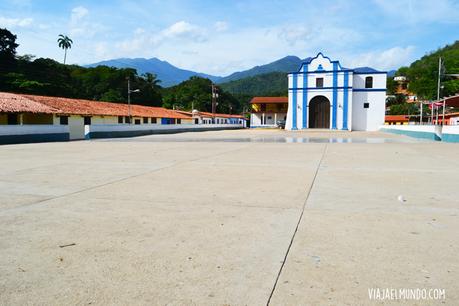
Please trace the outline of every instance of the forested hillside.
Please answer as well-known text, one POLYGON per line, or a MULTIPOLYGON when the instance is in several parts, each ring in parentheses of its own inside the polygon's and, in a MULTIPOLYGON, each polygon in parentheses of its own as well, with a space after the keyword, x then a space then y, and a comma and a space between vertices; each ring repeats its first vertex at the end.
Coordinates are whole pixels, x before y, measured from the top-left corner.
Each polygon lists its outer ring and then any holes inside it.
MULTIPOLYGON (((168 108, 173 108, 185 110, 189 110, 196 109, 202 111, 206 111, 210 112, 212 109, 212 95, 211 97, 212 80, 195 76, 175 86, 163 89, 163 105, 168 108)), ((219 87, 218 92, 218 99, 217 112, 222 113, 239 113, 247 109, 246 105, 243 100, 239 100, 223 89, 219 87)))
POLYGON ((408 77, 409 81, 409 90, 417 95, 420 99, 435 99, 437 95, 438 65, 439 59, 441 56, 444 62, 444 66, 442 69, 442 86, 444 86, 441 93, 441 96, 447 96, 459 93, 459 79, 447 75, 450 74, 459 74, 459 40, 454 43, 446 46, 424 56, 420 59, 414 62, 408 67, 401 67, 396 73, 396 75, 402 75, 408 77))
POLYGON ((74 65, 65 65, 50 59, 41 58, 35 59, 32 55, 16 56, 16 50, 18 46, 16 42, 17 36, 5 29, 0 29, 0 91, 64 97, 114 102, 127 101, 127 77, 131 80, 131 88, 140 89, 138 93, 132 94, 132 103, 154 106, 160 106, 162 102, 159 82, 153 74, 138 75, 135 69, 119 69, 102 66, 95 68, 85 68, 74 65))

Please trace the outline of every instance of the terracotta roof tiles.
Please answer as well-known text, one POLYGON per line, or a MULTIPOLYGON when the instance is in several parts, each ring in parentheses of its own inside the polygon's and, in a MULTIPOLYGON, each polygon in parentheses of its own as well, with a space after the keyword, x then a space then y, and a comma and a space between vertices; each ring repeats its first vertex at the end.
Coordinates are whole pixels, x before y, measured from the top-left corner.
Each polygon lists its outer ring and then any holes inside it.
POLYGON ((249 102, 252 104, 258 104, 262 103, 267 104, 273 104, 277 103, 281 104, 285 103, 286 105, 288 102, 288 97, 255 97, 249 102))
MULTIPOLYGON (((13 112, 36 113, 46 113, 72 115, 85 115, 92 116, 97 115, 104 116, 128 116, 128 105, 125 103, 116 103, 95 101, 80 99, 75 99, 34 95, 3 93, 0 92, 0 112, 13 112)), ((139 117, 176 118, 177 119, 189 119, 189 117, 172 110, 159 107, 153 107, 131 104, 131 115, 139 117)))

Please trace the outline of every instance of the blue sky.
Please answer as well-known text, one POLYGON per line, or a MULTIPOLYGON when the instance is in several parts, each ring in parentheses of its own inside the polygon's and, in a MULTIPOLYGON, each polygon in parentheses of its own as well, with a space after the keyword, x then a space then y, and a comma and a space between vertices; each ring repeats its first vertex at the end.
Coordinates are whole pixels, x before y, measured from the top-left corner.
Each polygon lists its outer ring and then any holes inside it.
POLYGON ((459 39, 459 0, 396 0, 380 0, 264 1, 258 0, 212 1, 206 0, 194 1, 120 0, 64 1, 0 0, 0 27, 5 27, 17 35, 19 44, 18 53, 53 58, 62 62, 63 50, 59 49, 55 41, 60 33, 68 34, 75 42, 68 55, 68 63, 85 64, 118 57, 157 57, 179 67, 217 75, 224 75, 267 63, 288 55, 294 55, 304 58, 322 52, 331 57, 340 60, 345 67, 368 66, 387 70, 408 64, 426 53, 459 39))

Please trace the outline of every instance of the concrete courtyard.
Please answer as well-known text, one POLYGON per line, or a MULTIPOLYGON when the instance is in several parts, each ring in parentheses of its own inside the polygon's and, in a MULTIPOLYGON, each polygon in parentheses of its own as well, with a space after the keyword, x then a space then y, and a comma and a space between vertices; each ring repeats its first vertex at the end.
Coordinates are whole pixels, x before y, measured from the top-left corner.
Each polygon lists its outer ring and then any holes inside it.
POLYGON ((412 305, 458 305, 459 298, 459 144, 438 143, 381 133, 312 131, 306 132, 290 132, 275 130, 237 130, 87 141, 0 146, 0 252, 0 305, 267 305, 375 305, 383 302, 369 299, 369 288, 395 288, 444 289, 447 297, 441 300, 387 301, 382 303, 412 305))

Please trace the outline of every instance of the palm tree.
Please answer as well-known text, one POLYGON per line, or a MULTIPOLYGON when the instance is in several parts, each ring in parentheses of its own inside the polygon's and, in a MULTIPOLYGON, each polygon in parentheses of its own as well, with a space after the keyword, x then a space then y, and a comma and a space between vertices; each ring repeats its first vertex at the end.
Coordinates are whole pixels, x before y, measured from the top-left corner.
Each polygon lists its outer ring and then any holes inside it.
POLYGON ((142 76, 146 82, 151 88, 155 89, 159 89, 160 87, 161 80, 158 79, 156 74, 153 74, 148 72, 144 74, 142 76))
POLYGON ((61 34, 60 33, 58 40, 57 40, 59 47, 65 50, 64 59, 64 64, 66 63, 66 59, 67 49, 71 48, 73 42, 68 36, 61 34))

